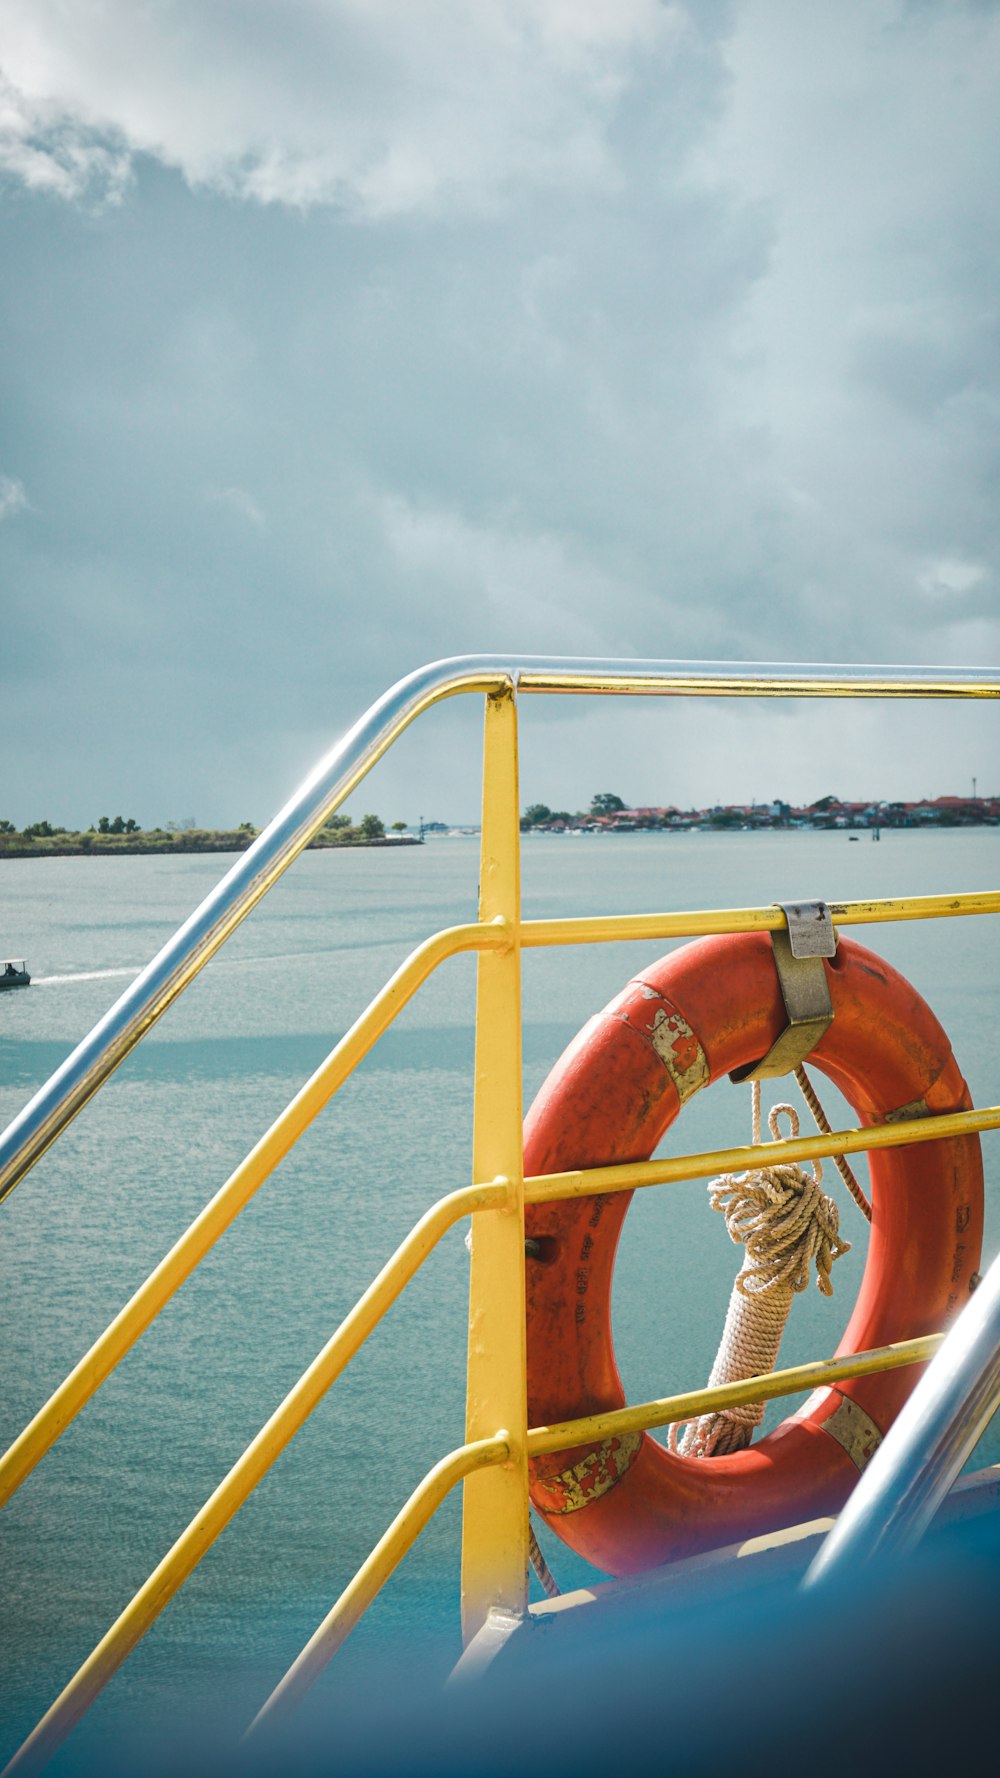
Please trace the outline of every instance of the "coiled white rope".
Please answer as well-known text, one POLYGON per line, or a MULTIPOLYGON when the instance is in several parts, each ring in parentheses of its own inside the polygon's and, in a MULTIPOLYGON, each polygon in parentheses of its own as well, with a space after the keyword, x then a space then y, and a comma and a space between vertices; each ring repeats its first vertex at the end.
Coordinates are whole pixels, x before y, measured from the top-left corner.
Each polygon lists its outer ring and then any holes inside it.
MULTIPOLYGON (((821 1190, 822 1166, 815 1161, 810 1178, 797 1164, 764 1165, 740 1175, 725 1175, 708 1183, 711 1207, 724 1215, 731 1239, 747 1249, 735 1283, 709 1385, 731 1382, 773 1371, 793 1296, 806 1288, 813 1262, 820 1292, 831 1296, 830 1267, 851 1245, 840 1238, 838 1210, 833 1200, 821 1190)), ((682 1456, 704 1458, 736 1452, 748 1445, 765 1412, 763 1402, 721 1410, 669 1429, 669 1448, 682 1456)), ((799 1118, 792 1105, 778 1104, 767 1118, 772 1138, 780 1139, 779 1118, 787 1115, 792 1139, 799 1133, 799 1118)), ((756 1080, 752 1085, 752 1142, 760 1143, 760 1086, 756 1080)))

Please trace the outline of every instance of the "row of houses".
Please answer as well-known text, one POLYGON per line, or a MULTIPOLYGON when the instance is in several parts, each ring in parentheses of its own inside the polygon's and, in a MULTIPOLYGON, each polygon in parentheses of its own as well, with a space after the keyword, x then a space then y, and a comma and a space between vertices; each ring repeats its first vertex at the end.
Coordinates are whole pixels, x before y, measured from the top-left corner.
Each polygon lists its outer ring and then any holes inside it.
POLYGON ((909 802, 844 801, 831 795, 810 806, 796 807, 781 801, 743 805, 716 805, 711 808, 680 810, 675 807, 638 807, 601 815, 552 816, 549 820, 530 824, 532 831, 559 832, 615 832, 663 829, 671 830, 727 828, 734 829, 866 829, 1000 825, 1000 796, 971 798, 951 795, 909 802))

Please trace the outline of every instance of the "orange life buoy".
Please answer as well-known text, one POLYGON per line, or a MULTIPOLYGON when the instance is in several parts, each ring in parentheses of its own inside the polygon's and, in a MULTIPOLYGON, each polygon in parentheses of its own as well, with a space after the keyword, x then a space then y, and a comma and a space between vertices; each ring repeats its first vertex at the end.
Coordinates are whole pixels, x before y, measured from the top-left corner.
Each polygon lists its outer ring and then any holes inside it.
MULTIPOLYGON (((647 1434, 626 1435, 531 1461, 532 1503, 563 1540, 609 1574, 622 1574, 837 1510, 913 1386, 920 1368, 912 1366, 823 1389, 761 1441, 735 1454, 699 1459, 671 1454, 647 1434)), ((532 1175, 647 1159, 692 1092, 766 1055, 787 1022, 767 933, 705 938, 674 951, 637 977, 580 1032, 545 1081, 525 1122, 525 1166, 532 1175)), ((940 1330, 965 1303, 981 1256, 983 1181, 979 1137, 967 1136, 871 1152, 872 1218, 868 1255, 858 1299, 838 1351, 848 1353, 940 1330)), ((610 1309, 613 1260, 631 1192, 529 1206, 526 1232, 538 1242, 527 1262, 528 1424, 552 1424, 625 1405, 613 1350, 610 1309)), ((896 1117, 969 1109, 972 1102, 942 1027, 913 987, 886 962, 844 937, 826 967, 835 1017, 809 1059, 832 1079, 865 1125, 896 1117)))

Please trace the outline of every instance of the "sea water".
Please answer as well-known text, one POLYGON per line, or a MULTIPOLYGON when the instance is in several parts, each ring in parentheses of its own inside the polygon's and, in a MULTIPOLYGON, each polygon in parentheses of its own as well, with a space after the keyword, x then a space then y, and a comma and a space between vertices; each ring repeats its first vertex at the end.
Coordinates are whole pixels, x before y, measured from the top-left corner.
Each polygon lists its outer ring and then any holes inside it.
MULTIPOLYGON (((474 961, 459 957, 442 966, 0 1516, 4 1632, 0 1652, 0 1755, 15 1747, 215 1486, 426 1206, 470 1178, 474 961)), ((307 853, 0 1210, 3 1445, 17 1433, 408 953, 431 930, 476 917, 477 843, 458 837, 415 848, 307 853)), ((97 1746, 149 1734, 148 1747, 209 1715, 224 1734, 245 1725, 431 1463, 462 1441, 467 1257, 462 1226, 452 1231, 104 1694, 59 1761, 66 1771, 97 1746)), ((527 838, 523 851, 525 914, 538 917, 985 890, 997 883, 1000 832, 982 829, 861 835, 804 832, 527 838)), ((0 872, 0 951, 28 956, 32 989, 0 996, 0 1127, 9 1120, 216 881, 229 860, 192 857, 10 861, 0 872)), ((630 1400, 700 1383, 710 1370, 738 1257, 701 1181, 637 1194, 628 1213, 616 1269, 613 1311, 617 1359, 630 1400)), ((328 1702, 398 1671, 442 1670, 457 1650, 459 1498, 456 1490, 319 1685, 328 1702)), ((997 1100, 996 923, 965 918, 853 930, 912 979, 947 1028, 977 1104, 997 1100)), ((641 943, 529 952, 524 959, 525 1103, 581 1023, 666 946, 641 943)), ((832 1302, 812 1290, 795 1301, 781 1363, 833 1352, 858 1287, 867 1229, 829 1163, 825 1174, 853 1250, 835 1266, 832 1302)), ((724 1084, 693 1100, 664 1145, 672 1153, 749 1141, 749 1090, 724 1084)), ((987 1259, 1000 1247, 996 1136, 987 1136, 987 1259)), ((546 1533, 543 1545, 564 1589, 596 1576, 546 1533)), ((857 1120, 819 1076, 831 1122, 857 1120)), ((1000 1460, 1000 1438, 986 1433, 976 1463, 1000 1460)), ((790 1410, 773 1403, 768 1425, 790 1410)))

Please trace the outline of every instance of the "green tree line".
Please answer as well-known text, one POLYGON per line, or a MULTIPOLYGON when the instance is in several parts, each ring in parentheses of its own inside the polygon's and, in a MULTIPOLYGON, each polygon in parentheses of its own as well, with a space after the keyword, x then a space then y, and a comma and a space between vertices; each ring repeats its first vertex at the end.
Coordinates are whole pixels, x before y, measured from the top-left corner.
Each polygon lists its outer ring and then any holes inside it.
MULTIPOLYGON (((0 819, 0 855, 82 853, 241 850, 251 845, 259 830, 249 821, 229 830, 199 829, 192 817, 144 830, 136 819, 117 815, 113 818, 102 816, 86 830, 70 830, 44 819, 26 824, 21 830, 9 819, 0 819)), ((347 813, 333 815, 310 843, 316 848, 370 844, 386 838, 386 826, 379 815, 367 812, 356 825, 347 813)), ((408 823, 398 820, 390 824, 389 833, 402 835, 408 823)))
POLYGON ((588 817, 601 817, 624 811, 627 805, 619 795, 605 792, 593 795, 588 811, 579 810, 575 812, 553 810, 541 803, 529 804, 520 820, 520 828, 524 831, 558 821, 568 822, 588 817))

